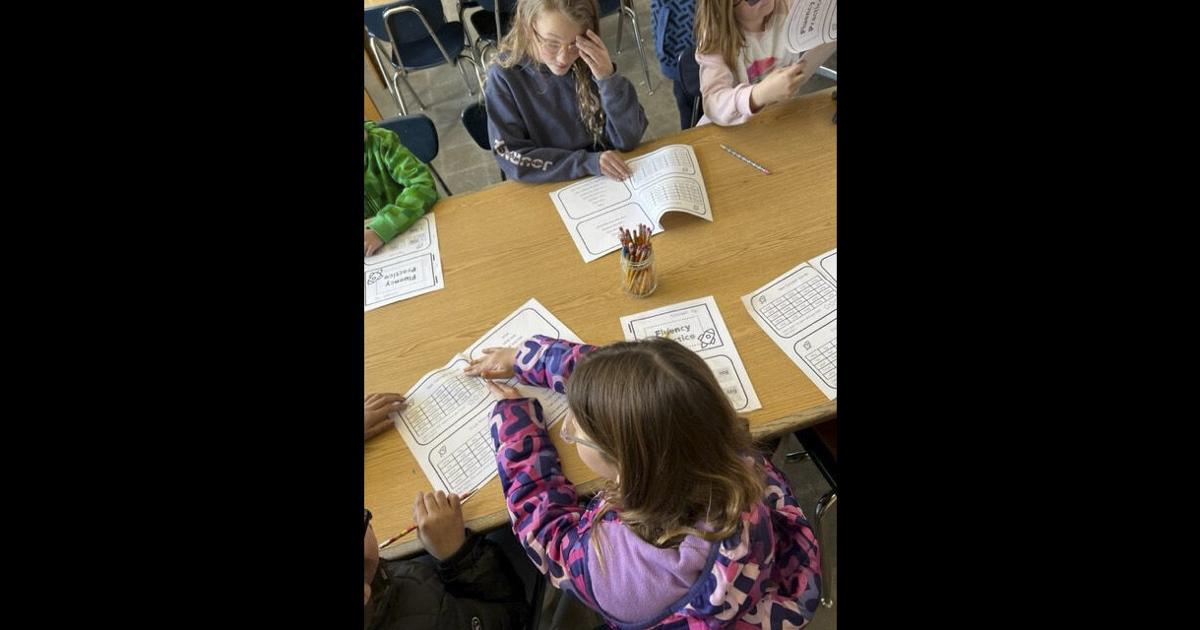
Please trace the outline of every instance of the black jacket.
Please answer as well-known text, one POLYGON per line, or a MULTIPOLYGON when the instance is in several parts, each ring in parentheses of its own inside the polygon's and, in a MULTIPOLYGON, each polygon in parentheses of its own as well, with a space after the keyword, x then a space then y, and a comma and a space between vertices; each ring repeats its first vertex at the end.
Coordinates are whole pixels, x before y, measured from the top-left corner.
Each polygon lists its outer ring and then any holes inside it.
POLYGON ((501 549, 496 543, 468 530, 468 537, 457 553, 440 563, 430 557, 396 561, 382 561, 372 585, 372 595, 364 610, 364 630, 418 630, 424 628, 476 630, 506 629, 521 630, 529 618, 530 613, 523 584, 501 549))

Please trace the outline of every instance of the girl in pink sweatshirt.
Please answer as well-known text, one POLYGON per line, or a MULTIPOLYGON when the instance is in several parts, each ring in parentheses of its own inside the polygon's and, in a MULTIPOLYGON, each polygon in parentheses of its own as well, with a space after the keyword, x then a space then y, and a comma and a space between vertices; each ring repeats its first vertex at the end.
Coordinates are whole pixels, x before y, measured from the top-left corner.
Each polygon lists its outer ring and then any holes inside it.
POLYGON ((787 48, 785 25, 787 14, 802 0, 698 0, 696 20, 696 59, 700 68, 700 84, 705 115, 698 124, 712 122, 724 126, 742 124, 764 107, 792 97, 836 49, 836 42, 819 46, 804 53, 794 53, 787 48))

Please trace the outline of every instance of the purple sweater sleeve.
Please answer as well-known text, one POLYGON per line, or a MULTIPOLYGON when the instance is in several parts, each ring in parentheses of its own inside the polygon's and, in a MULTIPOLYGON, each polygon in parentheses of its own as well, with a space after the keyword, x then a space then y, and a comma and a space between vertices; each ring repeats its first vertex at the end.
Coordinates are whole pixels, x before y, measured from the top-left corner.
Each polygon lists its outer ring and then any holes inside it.
POLYGON ((577 363, 582 356, 595 350, 596 346, 537 335, 525 341, 519 350, 514 365, 514 373, 520 381, 527 384, 549 388, 559 393, 565 393, 565 386, 577 363))
MULTIPOLYGON (((497 401, 491 419, 491 432, 496 450, 498 471, 516 537, 540 571, 547 574, 552 585, 571 592, 593 606, 591 595, 578 588, 584 568, 581 534, 591 526, 578 503, 575 488, 563 473, 559 456, 546 430, 541 403, 534 398, 497 401)), ((525 343, 518 355, 518 365, 513 369, 520 380, 531 385, 542 385, 560 391, 578 359, 596 347, 538 336, 525 343)))

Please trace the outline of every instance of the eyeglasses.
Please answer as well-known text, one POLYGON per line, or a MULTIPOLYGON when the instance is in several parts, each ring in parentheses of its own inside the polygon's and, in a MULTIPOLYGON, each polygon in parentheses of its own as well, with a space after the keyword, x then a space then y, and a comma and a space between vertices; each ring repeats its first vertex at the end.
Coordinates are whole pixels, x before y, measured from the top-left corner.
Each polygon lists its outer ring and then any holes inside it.
POLYGON ((578 53, 578 48, 576 44, 571 43, 564 46, 556 42, 550 42, 543 38, 536 30, 531 28, 532 31, 538 43, 544 52, 552 56, 557 56, 564 47, 570 55, 578 53))
POLYGON ((584 445, 594 449, 602 453, 606 453, 603 448, 591 441, 575 436, 573 429, 568 429, 569 425, 573 425, 573 416, 569 414, 563 420, 560 426, 560 435, 563 440, 568 443, 584 445))
POLYGON ((366 533, 369 526, 370 521, 372 518, 372 514, 368 509, 364 508, 364 522, 363 531, 364 539, 366 533))

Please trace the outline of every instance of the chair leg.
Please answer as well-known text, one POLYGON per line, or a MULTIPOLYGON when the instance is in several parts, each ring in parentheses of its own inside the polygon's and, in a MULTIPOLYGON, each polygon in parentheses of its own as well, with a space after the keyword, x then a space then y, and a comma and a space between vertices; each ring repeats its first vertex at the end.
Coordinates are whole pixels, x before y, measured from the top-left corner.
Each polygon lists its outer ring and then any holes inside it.
POLYGON ((837 499, 836 490, 832 490, 818 500, 815 512, 814 519, 817 530, 817 535, 821 550, 822 591, 821 598, 821 605, 829 609, 834 605, 832 573, 829 564, 829 555, 825 543, 827 539, 824 529, 824 517, 830 508, 835 504, 837 499))
POLYGON ((405 104, 399 92, 397 81, 398 72, 382 72, 384 67, 379 48, 379 41, 372 36, 369 41, 372 54, 376 65, 384 78, 385 86, 388 91, 392 96, 397 106, 400 110, 402 114, 407 115, 405 104))
POLYGON ((399 71, 391 75, 391 85, 389 91, 392 95, 402 115, 408 115, 406 104, 400 91, 398 81, 401 79, 399 71))
POLYGON ((802 450, 794 452, 785 454, 785 461, 792 463, 797 463, 805 461, 809 458, 808 453, 802 450))
POLYGON ((629 17, 632 24, 642 66, 649 95, 653 95, 654 89, 648 71, 644 49, 636 13, 631 7, 625 6, 624 9, 629 17))
MULTIPOLYGON (((455 60, 454 64, 463 80, 469 97, 474 97, 475 93, 472 89, 466 74, 462 67, 461 61, 465 59, 471 61, 472 65, 475 65, 474 59, 467 55, 460 54, 460 56, 455 60)), ((479 74, 478 70, 476 70, 475 75, 478 81, 479 74)))
POLYGON ((475 60, 474 56, 465 53, 461 53, 455 61, 455 65, 458 69, 458 74, 462 74, 462 82, 467 85, 467 96, 475 96, 475 92, 470 89, 470 79, 467 78, 467 73, 462 71, 462 65, 460 61, 468 61, 475 71, 475 83, 479 85, 480 95, 484 90, 484 80, 480 79, 479 68, 479 64, 475 60))
POLYGON ((408 82, 406 76, 400 74, 399 78, 413 95, 417 102, 421 110, 425 110, 426 106, 420 98, 419 94, 412 87, 408 82))
POLYGON ((446 191, 447 196, 452 196, 453 193, 449 189, 440 175, 430 162, 427 166, 431 172, 436 176, 437 182, 441 184, 442 188, 446 191))
POLYGON ((621 54, 622 46, 623 24, 624 22, 622 18, 624 17, 626 8, 625 0, 621 0, 617 15, 617 28, 616 49, 616 53, 618 56, 621 54))

